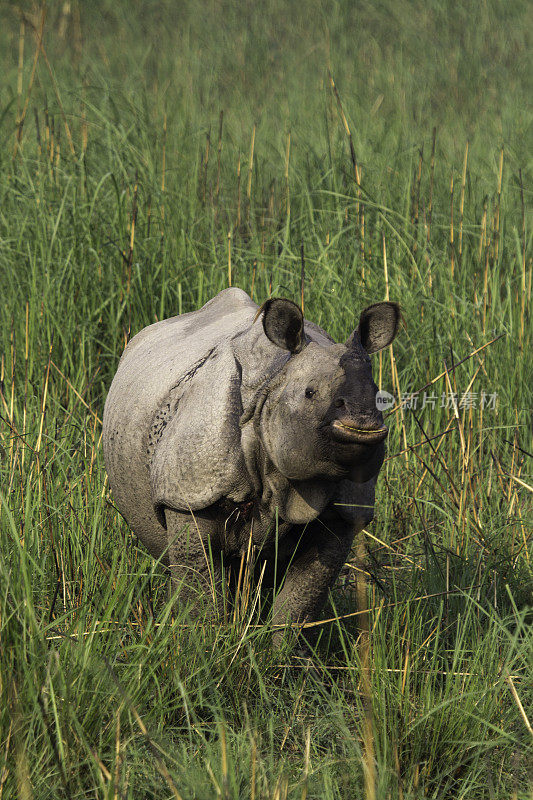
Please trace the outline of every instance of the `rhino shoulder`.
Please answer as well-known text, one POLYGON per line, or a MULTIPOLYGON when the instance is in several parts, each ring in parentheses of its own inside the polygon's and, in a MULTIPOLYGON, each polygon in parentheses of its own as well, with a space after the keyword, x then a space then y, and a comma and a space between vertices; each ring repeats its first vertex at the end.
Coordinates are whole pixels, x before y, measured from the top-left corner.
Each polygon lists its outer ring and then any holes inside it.
POLYGON ((244 290, 237 287, 229 287, 219 292, 216 296, 211 299, 198 310, 201 312, 209 311, 213 313, 225 312, 227 313, 241 308, 252 307, 257 310, 257 305, 244 290))
POLYGON ((155 414, 153 427, 157 434, 149 460, 152 501, 155 509, 167 507, 177 510, 198 510, 211 505, 224 496, 238 502, 244 500, 251 490, 241 448, 239 419, 242 412, 240 393, 240 371, 238 365, 227 350, 212 352, 209 357, 179 389, 179 394, 169 406, 171 414, 158 429, 159 419, 155 414))

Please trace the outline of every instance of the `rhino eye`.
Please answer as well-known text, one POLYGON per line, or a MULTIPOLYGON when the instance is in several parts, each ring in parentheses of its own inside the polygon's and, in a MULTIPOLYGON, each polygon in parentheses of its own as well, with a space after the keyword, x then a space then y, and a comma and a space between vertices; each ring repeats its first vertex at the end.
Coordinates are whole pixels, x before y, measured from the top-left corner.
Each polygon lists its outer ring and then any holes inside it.
POLYGON ((305 397, 309 399, 313 397, 315 395, 315 391, 313 388, 309 387, 307 387, 305 391, 305 397))

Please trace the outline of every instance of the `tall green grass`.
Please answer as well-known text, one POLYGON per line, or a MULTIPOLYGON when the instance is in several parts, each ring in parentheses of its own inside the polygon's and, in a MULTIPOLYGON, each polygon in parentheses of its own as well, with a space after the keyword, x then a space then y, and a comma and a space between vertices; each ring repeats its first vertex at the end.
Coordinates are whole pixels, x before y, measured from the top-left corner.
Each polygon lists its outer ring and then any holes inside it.
POLYGON ((50 3, 43 24, 43 49, 33 67, 42 11, 26 3, 1 10, 0 177, 0 798, 212 798, 530 798, 532 752, 531 543, 531 110, 530 10, 526 3, 339 3, 99 2, 50 3), (271 294, 301 300, 303 259, 305 314, 342 341, 356 324, 361 308, 388 295, 402 305, 404 325, 391 350, 373 358, 375 379, 397 397, 422 389, 415 408, 396 408, 390 415, 389 456, 381 473, 375 521, 362 536, 367 555, 351 558, 326 610, 314 670, 295 662, 289 648, 274 654, 253 593, 236 616, 217 627, 191 623, 169 601, 164 570, 134 541, 107 488, 101 448, 101 418, 107 390, 128 337, 158 319, 197 308, 231 281, 262 301, 271 294), (367 597, 368 630, 357 598, 367 597))

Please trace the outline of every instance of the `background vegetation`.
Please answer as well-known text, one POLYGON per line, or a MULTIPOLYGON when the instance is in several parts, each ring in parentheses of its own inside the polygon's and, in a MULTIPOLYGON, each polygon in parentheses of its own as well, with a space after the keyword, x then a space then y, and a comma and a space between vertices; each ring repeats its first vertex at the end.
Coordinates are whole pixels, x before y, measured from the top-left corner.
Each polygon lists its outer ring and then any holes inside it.
POLYGON ((10 3, 0 7, 0 628, 0 798, 491 798, 530 798, 533 712, 531 612, 531 257, 531 5, 524 0, 453 3, 446 0, 256 2, 66 0, 42 6, 10 3), (271 293, 301 300, 303 259, 305 314, 342 340, 353 329, 361 308, 388 295, 402 304, 405 325, 391 350, 375 357, 375 379, 397 397, 420 390, 416 407, 394 409, 390 415, 389 457, 382 471, 376 516, 332 597, 328 616, 345 618, 324 627, 314 672, 292 664, 290 650, 271 652, 269 626, 259 625, 253 592, 224 625, 190 627, 168 601, 163 571, 132 538, 107 489, 100 438, 104 399, 127 337, 157 319, 197 308, 231 281, 262 301, 271 293))

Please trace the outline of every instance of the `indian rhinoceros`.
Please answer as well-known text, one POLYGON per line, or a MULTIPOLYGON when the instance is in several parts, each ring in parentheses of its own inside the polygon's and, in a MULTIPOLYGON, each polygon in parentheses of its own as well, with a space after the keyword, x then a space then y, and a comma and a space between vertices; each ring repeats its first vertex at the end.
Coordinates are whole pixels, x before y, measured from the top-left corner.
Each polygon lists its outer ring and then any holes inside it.
POLYGON ((304 320, 301 309, 288 299, 268 299, 260 309, 243 290, 229 287, 198 310, 152 324, 133 337, 123 353, 106 401, 103 422, 104 456, 111 489, 119 511, 151 553, 169 567, 178 602, 196 603, 199 597, 219 596, 224 573, 252 544, 266 568, 264 582, 277 575, 278 588, 273 609, 274 624, 314 622, 349 553, 354 536, 373 519, 375 481, 383 461, 387 429, 376 403, 377 388, 372 378, 369 355, 391 344, 401 318, 398 305, 387 301, 371 305, 362 312, 357 329, 341 345, 315 324, 304 320))

